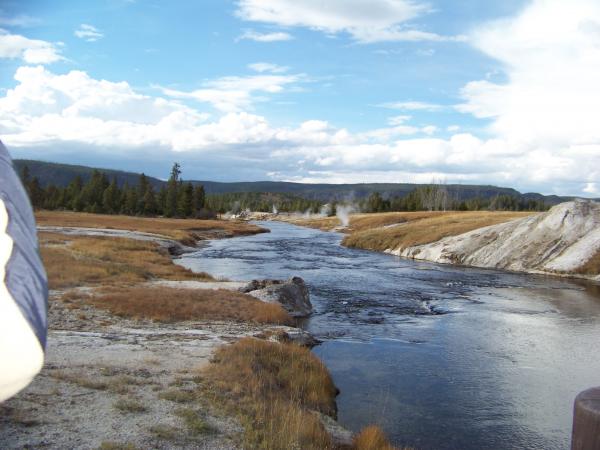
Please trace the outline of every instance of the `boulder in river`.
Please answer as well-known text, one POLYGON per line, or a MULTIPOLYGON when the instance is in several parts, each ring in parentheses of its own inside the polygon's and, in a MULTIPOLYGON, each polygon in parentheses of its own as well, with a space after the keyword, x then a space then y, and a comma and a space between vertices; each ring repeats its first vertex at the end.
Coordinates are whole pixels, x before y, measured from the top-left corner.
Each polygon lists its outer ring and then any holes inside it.
POLYGON ((310 301, 308 289, 303 279, 299 277, 293 277, 288 280, 253 280, 239 290, 265 302, 272 303, 279 303, 292 317, 304 317, 312 314, 312 305, 310 301))

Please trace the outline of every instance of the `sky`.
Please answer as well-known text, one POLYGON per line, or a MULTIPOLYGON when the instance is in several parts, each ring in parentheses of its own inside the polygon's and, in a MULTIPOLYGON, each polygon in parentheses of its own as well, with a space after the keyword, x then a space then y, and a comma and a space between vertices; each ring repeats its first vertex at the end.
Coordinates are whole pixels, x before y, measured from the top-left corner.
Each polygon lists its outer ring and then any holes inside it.
POLYGON ((0 5, 0 137, 14 157, 137 171, 165 179, 174 161, 181 163, 185 179, 228 181, 273 180, 340 183, 391 182, 486 184, 513 187, 523 192, 600 197, 600 2, 596 0, 234 0, 173 1, 143 0, 17 0, 1 0, 0 5))

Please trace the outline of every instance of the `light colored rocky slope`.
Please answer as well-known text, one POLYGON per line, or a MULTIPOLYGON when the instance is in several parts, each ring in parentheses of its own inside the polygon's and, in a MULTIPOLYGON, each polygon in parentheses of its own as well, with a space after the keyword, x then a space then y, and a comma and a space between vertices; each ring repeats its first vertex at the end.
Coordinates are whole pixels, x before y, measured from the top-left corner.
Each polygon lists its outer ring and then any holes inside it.
MULTIPOLYGON (((405 257, 441 263, 452 263, 479 267, 496 268, 516 271, 573 274, 600 250, 600 203, 587 200, 577 200, 557 205, 547 212, 509 222, 478 229, 461 235, 445 238, 433 243, 400 249, 388 249, 386 252, 405 257)), ((596 274, 589 277, 600 280, 600 276, 596 274)))

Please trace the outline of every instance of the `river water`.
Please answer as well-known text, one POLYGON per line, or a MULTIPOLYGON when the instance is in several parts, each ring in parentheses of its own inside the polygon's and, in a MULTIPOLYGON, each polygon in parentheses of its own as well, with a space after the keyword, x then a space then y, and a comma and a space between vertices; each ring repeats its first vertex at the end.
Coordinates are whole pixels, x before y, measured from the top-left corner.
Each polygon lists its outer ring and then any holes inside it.
POLYGON ((394 443, 422 449, 565 449, 569 448, 573 399, 579 391, 600 384, 600 290, 597 285, 545 277, 416 262, 378 253, 341 247, 341 235, 275 222, 257 222, 272 232, 253 236, 213 241, 197 252, 185 255, 179 262, 186 267, 233 280, 301 276, 308 283, 315 314, 302 325, 325 342, 313 350, 325 362, 341 392, 337 400, 339 422, 354 431, 373 422, 383 427, 394 443))

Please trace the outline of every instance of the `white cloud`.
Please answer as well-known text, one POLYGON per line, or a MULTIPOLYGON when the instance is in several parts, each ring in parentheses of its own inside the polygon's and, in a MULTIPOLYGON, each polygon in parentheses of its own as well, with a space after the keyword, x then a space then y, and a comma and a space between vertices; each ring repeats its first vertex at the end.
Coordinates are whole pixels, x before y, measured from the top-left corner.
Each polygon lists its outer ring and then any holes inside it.
POLYGON ((248 67, 253 70, 260 73, 266 72, 275 73, 284 73, 288 71, 289 67, 284 66, 280 66, 276 64, 261 62, 250 64, 249 63, 248 67))
POLYGON ((293 36, 288 33, 284 32, 276 32, 262 33, 251 30, 247 30, 241 35, 237 39, 237 41, 242 40, 253 40, 253 41, 266 43, 271 42, 285 41, 292 40, 293 36))
POLYGON ((440 105, 425 102, 415 101, 405 101, 403 102, 389 102, 383 103, 378 106, 390 109, 404 110, 425 111, 438 111, 444 108, 440 105))
POLYGON ((451 125, 447 127, 446 130, 450 132, 458 132, 456 131, 460 130, 460 126, 456 125, 451 125))
POLYGON ((104 37, 104 34, 94 26, 87 24, 81 24, 78 29, 74 30, 74 35, 79 38, 86 40, 88 42, 94 42, 104 37))
POLYGON ((49 64, 64 59, 60 54, 60 50, 54 44, 41 40, 29 39, 21 35, 12 34, 5 30, 0 29, 0 58, 7 58, 14 59, 19 58, 30 64, 49 64))
POLYGON ((600 184, 591 182, 590 183, 586 183, 585 187, 582 189, 585 193, 596 196, 600 196, 600 184))
POLYGON ((2 13, 0 9, 0 26, 17 27, 29 27, 38 25, 42 22, 38 18, 27 15, 22 14, 14 16, 7 16, 2 13))
POLYGON ((520 155, 535 179, 559 183, 567 179, 584 183, 600 179, 600 130, 597 119, 600 115, 600 85, 597 78, 600 73, 600 3, 594 0, 535 0, 515 17, 485 25, 474 32, 471 41, 479 49, 502 63, 508 80, 505 84, 493 83, 487 80, 473 81, 463 88, 464 103, 457 108, 461 111, 492 120, 490 131, 504 142, 505 152, 520 155))
MULTIPOLYGON (((161 88, 164 94, 173 98, 192 99, 197 101, 210 103, 215 108, 224 112, 235 112, 249 109, 252 103, 262 99, 255 97, 255 93, 276 94, 283 92, 286 86, 308 80, 304 74, 293 74, 279 75, 274 73, 262 74, 243 77, 235 76, 229 76, 205 82, 203 88, 188 92, 166 88, 161 88)), ((276 71, 281 67, 273 65, 276 71)), ((268 71, 262 64, 260 68, 268 71)))
POLYGON ((266 23, 286 27, 305 27, 329 34, 347 33, 355 40, 362 43, 368 43, 386 41, 424 41, 464 40, 464 37, 444 36, 429 32, 408 28, 405 24, 409 21, 432 11, 427 4, 413 0, 372 0, 368 2, 361 0, 329 0, 325 2, 314 0, 297 1, 293 0, 239 0, 236 13, 242 20, 266 23))
POLYGON ((433 56, 435 54, 435 50, 430 48, 428 49, 418 49, 416 52, 417 55, 429 57, 429 56, 433 56))
POLYGON ((397 115, 399 116, 395 116, 388 118, 388 124, 394 126, 401 125, 411 119, 411 115, 397 115))

